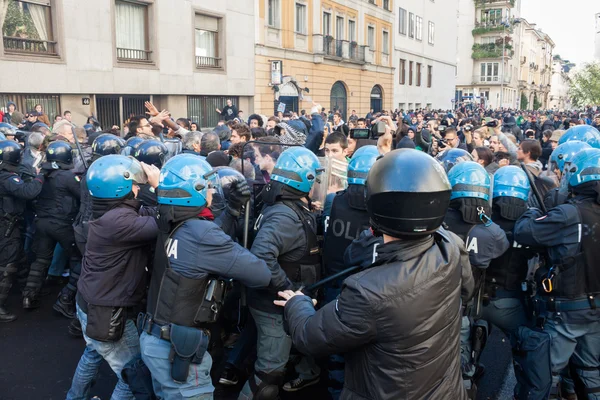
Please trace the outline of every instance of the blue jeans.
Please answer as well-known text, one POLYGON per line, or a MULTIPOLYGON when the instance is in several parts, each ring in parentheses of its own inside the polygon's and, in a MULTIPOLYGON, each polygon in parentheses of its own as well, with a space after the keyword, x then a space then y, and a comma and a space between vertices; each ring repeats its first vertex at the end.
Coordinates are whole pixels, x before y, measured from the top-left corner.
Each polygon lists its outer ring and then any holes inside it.
POLYGON ((51 264, 48 271, 48 275, 57 276, 61 276, 69 262, 69 256, 64 250, 58 242, 55 247, 51 264))
POLYGON ((211 379, 210 372, 212 365, 212 358, 208 352, 205 353, 200 364, 190 364, 187 381, 184 383, 177 383, 171 377, 171 365, 169 358, 171 347, 170 342, 142 332, 140 339, 140 343, 142 351, 142 358, 152 375, 153 388, 155 393, 160 399, 167 400, 193 399, 196 400, 212 400, 214 389, 211 379))
POLYGON ((106 360, 111 368, 119 378, 110 400, 135 400, 135 399, 129 387, 121 378, 121 372, 126 363, 136 356, 140 354, 140 349, 139 338, 136 327, 132 320, 128 320, 125 327, 123 335, 120 340, 113 342, 102 342, 89 338, 86 334, 87 322, 87 316, 77 304, 77 316, 80 321, 85 341, 86 341, 86 347, 75 372, 69 392, 67 394, 67 400, 87 400, 89 395, 89 391, 96 376, 102 359, 106 360))
POLYGON ((243 362, 253 353, 255 353, 257 336, 257 330, 254 321, 251 316, 249 316, 245 326, 238 340, 229 354, 226 362, 240 371, 244 369, 243 362))

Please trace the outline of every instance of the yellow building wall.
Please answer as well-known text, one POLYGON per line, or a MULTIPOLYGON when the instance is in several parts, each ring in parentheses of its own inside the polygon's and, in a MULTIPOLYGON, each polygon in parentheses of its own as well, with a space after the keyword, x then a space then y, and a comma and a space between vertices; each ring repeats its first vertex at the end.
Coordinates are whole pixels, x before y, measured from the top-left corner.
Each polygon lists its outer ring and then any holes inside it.
MULTIPOLYGON (((328 110, 330 106, 330 94, 331 88, 336 81, 341 81, 346 85, 347 95, 347 116, 354 108, 359 116, 364 116, 370 109, 370 94, 373 86, 377 84, 383 88, 383 109, 389 110, 393 109, 393 74, 375 72, 337 66, 292 60, 283 60, 283 75, 290 75, 296 80, 300 87, 308 87, 310 91, 309 96, 328 110), (303 80, 306 75, 309 81, 303 80)), ((268 85, 271 79, 269 58, 257 55, 255 77, 256 82, 254 112, 269 116, 273 115, 274 107, 275 92, 268 85)), ((299 101, 299 110, 306 109, 308 113, 312 105, 312 101, 299 101)))

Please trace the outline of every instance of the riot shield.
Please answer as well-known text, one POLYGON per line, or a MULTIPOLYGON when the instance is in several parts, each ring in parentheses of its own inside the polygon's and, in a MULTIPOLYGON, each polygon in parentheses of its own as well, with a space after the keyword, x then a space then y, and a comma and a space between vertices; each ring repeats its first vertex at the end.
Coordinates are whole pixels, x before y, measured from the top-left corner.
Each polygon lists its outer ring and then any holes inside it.
POLYGON ((177 155, 182 153, 183 147, 181 140, 177 139, 164 139, 164 140, 163 144, 167 147, 168 151, 167 156, 166 154, 164 162, 168 161, 171 158, 177 155))
POLYGON ((319 176, 311 192, 310 197, 314 204, 317 202, 324 208, 328 195, 338 192, 347 188, 347 176, 348 162, 339 160, 331 157, 319 157, 319 161, 324 171, 319 176))

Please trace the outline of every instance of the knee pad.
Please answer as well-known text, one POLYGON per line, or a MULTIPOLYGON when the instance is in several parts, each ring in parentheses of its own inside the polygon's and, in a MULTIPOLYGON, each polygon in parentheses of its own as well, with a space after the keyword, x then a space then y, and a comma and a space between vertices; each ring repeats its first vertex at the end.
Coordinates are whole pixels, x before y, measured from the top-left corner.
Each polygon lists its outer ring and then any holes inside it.
POLYGON ((254 375, 249 378, 249 384, 252 391, 254 400, 274 400, 278 399, 279 393, 279 386, 281 385, 283 378, 283 373, 277 372, 266 373, 261 371, 256 371, 254 375))

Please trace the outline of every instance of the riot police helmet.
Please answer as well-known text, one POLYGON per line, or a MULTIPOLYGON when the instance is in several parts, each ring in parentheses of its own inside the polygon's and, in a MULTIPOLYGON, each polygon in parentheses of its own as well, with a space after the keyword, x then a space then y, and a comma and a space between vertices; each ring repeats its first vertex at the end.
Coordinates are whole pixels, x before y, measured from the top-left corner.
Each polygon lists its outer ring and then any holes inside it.
POLYGON ((487 172, 481 165, 473 161, 464 161, 454 166, 448 174, 448 178, 452 187, 451 200, 465 198, 478 198, 487 201, 489 200, 491 181, 490 175, 487 172))
POLYGON ((50 163, 59 163, 63 165, 72 165, 73 161, 73 154, 71 145, 67 142, 60 140, 62 141, 55 141, 49 144, 46 150, 46 161, 50 163))
POLYGON ((21 161, 22 154, 22 150, 20 145, 16 142, 12 140, 0 140, 0 166, 5 165, 18 166, 21 161))
POLYGON ((92 197, 100 199, 119 199, 123 198, 132 192, 133 185, 146 183, 147 179, 142 167, 140 163, 135 158, 115 154, 111 154, 100 158, 93 162, 87 172, 86 177, 87 186, 92 197))
POLYGON ((452 148, 443 152, 436 156, 436 160, 441 163, 447 173, 457 164, 466 161, 474 161, 473 156, 465 150, 458 148, 452 148))
POLYGON ((105 133, 100 135, 95 138, 92 144, 92 154, 100 156, 104 156, 114 154, 120 154, 125 144, 123 140, 119 137, 109 133, 105 133))
POLYGON ((577 125, 568 129, 560 138, 558 142, 559 146, 560 145, 567 142, 576 140, 585 142, 594 148, 600 149, 600 131, 594 127, 587 125, 577 125))
POLYGON ((17 128, 7 123, 0 123, 0 134, 2 134, 5 138, 5 140, 7 136, 16 136, 17 130, 17 128))
POLYGON ((199 157, 191 154, 180 154, 173 157, 167 161, 161 170, 159 178, 159 184, 157 190, 158 203, 162 205, 180 206, 187 207, 203 207, 209 205, 209 200, 212 200, 211 188, 216 185, 217 175, 206 161, 199 157))
POLYGON ((587 143, 582 141, 576 140, 572 140, 564 143, 558 146, 552 153, 549 160, 550 164, 550 168, 553 172, 556 169, 562 173, 566 165, 570 164, 571 159, 580 151, 586 149, 593 148, 587 143))
POLYGON ((122 149, 121 154, 126 156, 133 155, 138 146, 145 140, 141 137, 135 136, 128 139, 124 148, 122 149))
POLYGON ((525 201, 529 199, 530 190, 531 190, 529 181, 527 175, 521 168, 514 166, 506 166, 497 170, 494 175, 493 196, 494 199, 501 197, 507 197, 516 198, 525 201))
POLYGON ((347 179, 349 185, 365 185, 368 173, 373 165, 377 161, 379 154, 365 152, 357 156, 353 156, 348 165, 347 179))
POLYGON ((580 151, 571 159, 571 163, 567 166, 565 179, 567 180, 570 187, 576 187, 588 182, 600 181, 600 149, 593 148, 591 149, 585 149, 580 151))
POLYGON ((451 187, 444 169, 435 159, 421 151, 410 149, 398 149, 386 154, 373 165, 368 174, 366 184, 366 204, 371 226, 374 230, 394 237, 415 236, 424 236, 437 230, 443 221, 449 204, 451 187), (418 170, 419 174, 409 173, 418 170))
POLYGON ((379 151, 375 145, 364 145, 354 152, 352 156, 353 158, 356 157, 360 156, 364 154, 375 154, 373 155, 378 156, 380 155, 379 151))
POLYGON ((133 155, 138 161, 143 162, 150 165, 154 165, 160 169, 164 165, 165 159, 168 153, 167 147, 161 142, 157 140, 147 140, 142 142, 141 142, 135 150, 133 155))
POLYGON ((271 180, 279 182, 300 192, 308 194, 316 181, 323 170, 321 167, 318 159, 314 153, 306 148, 297 146, 298 147, 291 147, 282 152, 275 165, 271 176, 271 180))

